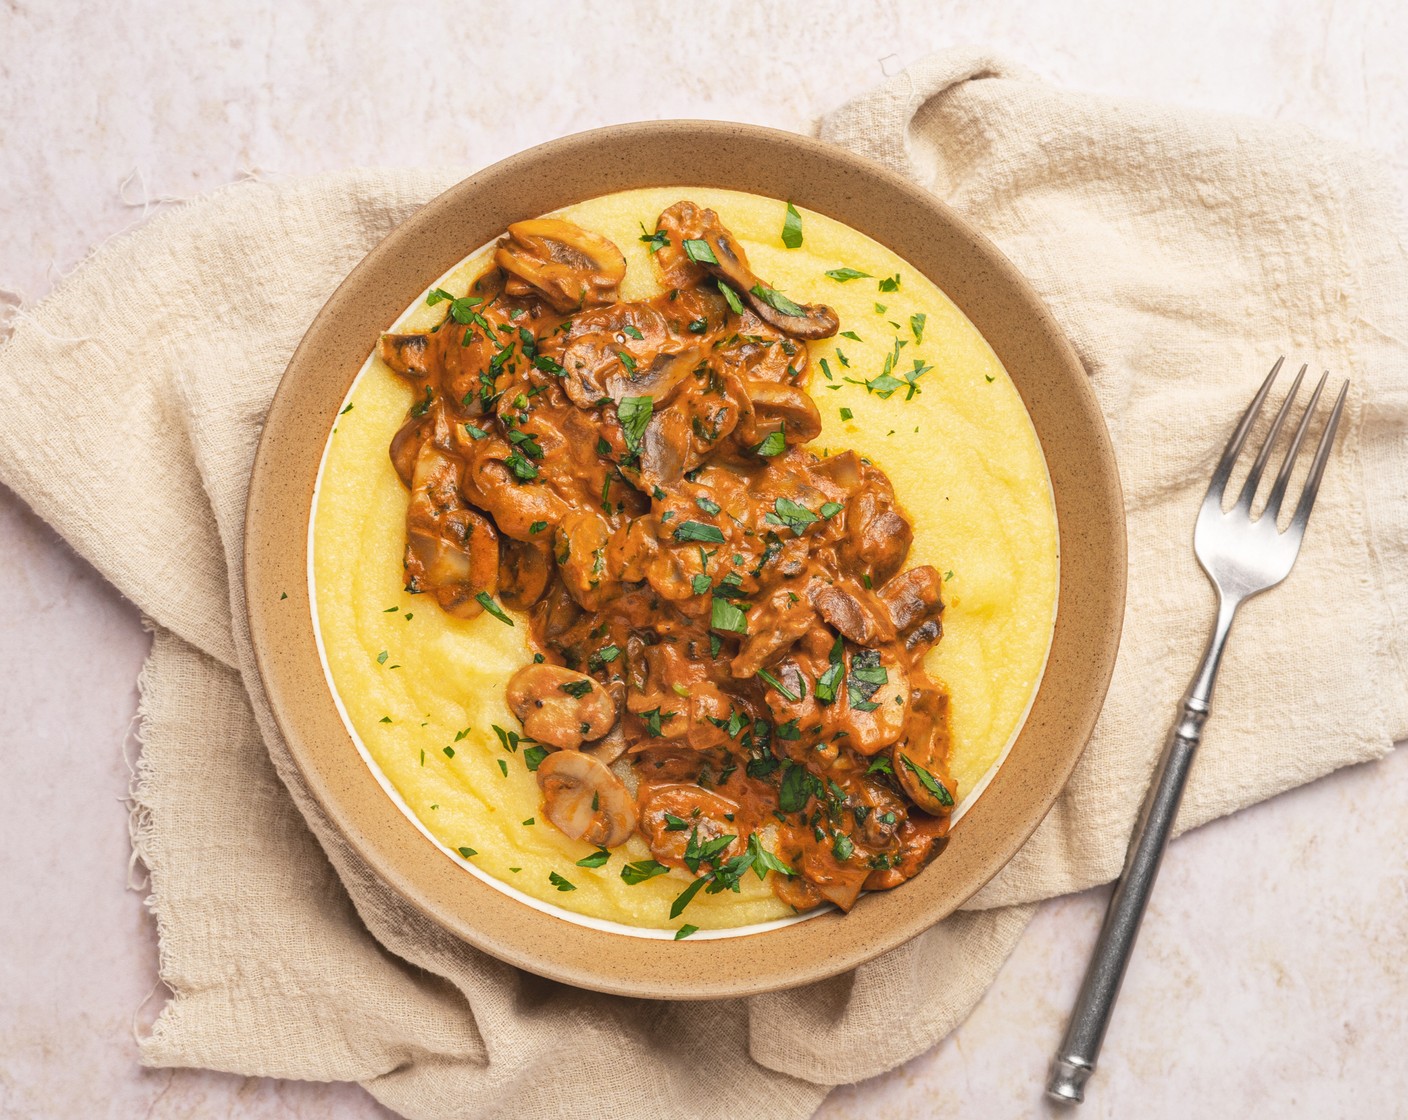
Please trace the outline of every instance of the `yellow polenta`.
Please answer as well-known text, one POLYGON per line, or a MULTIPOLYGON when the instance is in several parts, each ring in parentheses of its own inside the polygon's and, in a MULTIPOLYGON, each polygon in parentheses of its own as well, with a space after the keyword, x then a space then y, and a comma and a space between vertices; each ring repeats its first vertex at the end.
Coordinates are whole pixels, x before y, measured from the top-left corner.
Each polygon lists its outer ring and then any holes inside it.
MULTIPOLYGON (((1052 630, 1057 584, 1057 531, 1045 463, 1020 397, 982 336, 940 290, 878 243, 828 218, 802 210, 804 244, 791 251, 782 245, 783 202, 734 192, 676 187, 623 192, 570 207, 560 214, 615 241, 629 261, 622 299, 643 299, 660 291, 639 230, 681 197, 715 209, 745 248, 754 271, 798 302, 831 304, 848 336, 811 343, 812 391, 825 423, 816 450, 854 448, 886 471, 915 529, 908 566, 929 563, 945 575, 945 634, 925 665, 951 691, 952 769, 960 799, 971 793, 1014 737, 1041 676, 1052 630), (884 399, 860 383, 878 377, 897 339, 903 340, 897 372, 912 370, 916 357, 930 367, 910 400, 903 389, 884 399), (824 274, 840 268, 868 274, 842 283, 824 274)), ((409 596, 401 585, 407 493, 391 467, 387 448, 412 402, 410 388, 378 360, 370 361, 331 437, 316 501, 313 568, 319 627, 336 691, 368 752, 415 816, 451 851, 470 850, 469 863, 521 892, 578 913, 641 927, 673 928, 668 907, 689 880, 680 870, 633 886, 619 876, 624 863, 651 857, 638 836, 595 869, 576 865, 596 849, 564 837, 542 818, 536 778, 493 729, 518 730, 503 701, 508 676, 528 660, 524 619, 511 628, 487 613, 467 622, 442 614, 430 596, 409 596), (551 872, 576 887, 560 891, 551 872)), ((792 914, 750 873, 740 894, 697 895, 684 917, 700 929, 737 927, 792 914)), ((486 253, 457 266, 439 285, 459 296, 485 266, 486 253)), ((424 331, 444 317, 444 308, 416 304, 396 328, 424 331)))

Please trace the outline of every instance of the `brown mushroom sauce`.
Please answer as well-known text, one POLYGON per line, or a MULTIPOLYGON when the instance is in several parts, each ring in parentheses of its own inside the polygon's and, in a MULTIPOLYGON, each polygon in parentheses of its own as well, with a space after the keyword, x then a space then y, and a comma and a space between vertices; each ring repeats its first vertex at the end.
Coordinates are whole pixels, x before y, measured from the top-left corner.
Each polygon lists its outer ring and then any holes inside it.
POLYGON ((904 568, 912 533, 884 473, 851 451, 821 459, 803 446, 820 433, 804 339, 832 336, 840 326, 831 308, 797 305, 759 280, 715 213, 681 201, 664 212, 649 243, 666 294, 633 303, 617 300, 625 260, 612 242, 563 220, 542 219, 511 226, 487 270, 461 299, 432 292, 451 312, 430 334, 383 336, 380 356, 415 387, 416 402, 391 445, 391 458, 409 490, 405 586, 465 619, 503 604, 529 614, 534 660, 508 684, 508 702, 530 738, 554 753, 538 771, 548 819, 573 838, 616 846, 638 830, 661 867, 685 868, 697 877, 675 905, 676 914, 698 890, 737 890, 742 873, 771 871, 776 894, 799 911, 830 901, 846 911, 862 889, 888 889, 915 875, 942 845, 954 801, 948 769, 947 695, 922 669, 923 656, 941 636, 941 580, 930 566, 904 568))

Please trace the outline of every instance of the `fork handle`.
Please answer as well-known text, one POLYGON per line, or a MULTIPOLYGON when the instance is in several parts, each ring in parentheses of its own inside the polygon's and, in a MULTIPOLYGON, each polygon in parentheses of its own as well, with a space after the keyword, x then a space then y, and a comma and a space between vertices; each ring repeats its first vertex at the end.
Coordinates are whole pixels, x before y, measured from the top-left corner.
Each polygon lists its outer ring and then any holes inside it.
POLYGON ((1224 600, 1219 605, 1217 626, 1198 671, 1182 702, 1180 717, 1169 736, 1133 832, 1124 868, 1116 884, 1062 1044, 1053 1061, 1047 1087, 1047 1095, 1059 1101, 1078 1103, 1084 1099, 1084 1087, 1094 1067, 1180 805, 1187 780, 1209 710, 1211 694, 1223 648, 1238 603, 1224 600))

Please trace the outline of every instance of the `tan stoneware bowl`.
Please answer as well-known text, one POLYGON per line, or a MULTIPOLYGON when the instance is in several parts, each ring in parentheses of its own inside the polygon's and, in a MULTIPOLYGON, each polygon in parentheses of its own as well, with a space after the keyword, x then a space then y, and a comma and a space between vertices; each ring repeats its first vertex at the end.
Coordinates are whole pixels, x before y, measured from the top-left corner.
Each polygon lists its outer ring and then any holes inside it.
POLYGON ((298 347, 271 405, 250 484, 246 529, 246 583, 250 627, 268 700, 310 789, 361 856, 408 901, 468 942, 515 966, 582 987, 638 997, 716 999, 797 986, 839 974, 907 941, 953 912, 1007 863, 1046 815, 1076 763, 1095 723, 1113 668, 1123 614, 1126 560, 1120 484, 1102 416, 1080 363, 1036 293, 992 244, 924 190, 869 162, 806 137, 738 124, 698 121, 630 124, 566 137, 506 159, 447 190, 390 234, 332 294, 298 347), (997 774, 956 825, 946 849, 925 871, 898 889, 864 895, 848 916, 835 912, 745 936, 674 942, 590 928, 530 907, 471 875, 435 847, 394 804, 360 756, 338 712, 320 660, 309 606, 309 521, 314 485, 327 435, 349 387, 383 331, 443 273, 514 222, 609 192, 672 184, 729 188, 792 201, 851 226, 893 250, 947 293, 985 337, 1015 382, 1039 434, 1054 492, 1061 548, 1058 610, 1049 661, 1029 715, 997 774))

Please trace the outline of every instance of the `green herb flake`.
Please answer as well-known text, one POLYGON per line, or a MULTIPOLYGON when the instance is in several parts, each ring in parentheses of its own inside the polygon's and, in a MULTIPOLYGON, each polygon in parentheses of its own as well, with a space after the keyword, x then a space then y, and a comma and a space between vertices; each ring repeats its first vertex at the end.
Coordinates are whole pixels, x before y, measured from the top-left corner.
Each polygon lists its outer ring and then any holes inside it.
POLYGON ((523 748, 523 758, 527 769, 531 772, 535 772, 549 753, 548 748, 538 745, 523 748))
POLYGON ((788 201, 786 205, 786 214, 781 235, 782 242, 787 249, 798 249, 803 243, 803 237, 801 217, 792 202, 788 201))
POLYGON ((761 442, 753 448, 754 453, 765 458, 775 457, 783 452, 786 447, 785 435, 781 429, 771 433, 761 442))
POLYGON ((430 290, 425 301, 428 306, 433 306, 445 301, 453 301, 456 297, 441 288, 437 287, 430 290))
POLYGON ((535 535, 543 531, 548 527, 546 521, 535 521, 530 524, 529 529, 530 535, 535 535))
POLYGON ((738 295, 733 288, 720 279, 716 284, 731 310, 737 315, 743 315, 743 305, 738 295))
POLYGON ((538 469, 515 447, 504 462, 507 467, 511 470, 515 477, 521 481, 530 481, 538 477, 539 473, 538 469))
POLYGON ((686 520, 673 531, 673 540, 682 543, 694 542, 715 543, 723 543, 725 539, 721 529, 716 526, 702 523, 692 520, 686 520))
POLYGON ((610 857, 610 852, 605 848, 599 848, 597 851, 575 862, 577 866, 587 868, 598 868, 607 863, 610 857))
POLYGON ((486 430, 469 423, 465 423, 464 426, 467 434, 473 439, 477 441, 486 438, 489 434, 486 430))
POLYGON ((773 288, 760 284, 755 284, 750 290, 751 294, 762 300, 780 313, 792 317, 804 317, 806 313, 805 308, 791 300, 782 293, 773 288))
POLYGON ((476 850, 470 847, 462 846, 457 849, 459 853, 463 858, 468 859, 478 854, 476 850))
POLYGON ((383 649, 377 656, 376 660, 378 664, 384 665, 388 659, 389 655, 387 650, 383 649))
POLYGON ((687 923, 680 926, 674 935, 674 940, 678 941, 687 938, 698 931, 698 927, 687 923))
POLYGON ((911 330, 914 336, 916 345, 922 344, 926 320, 926 315, 922 313, 917 313, 910 316, 910 324, 911 330))
POLYGON ((872 278, 870 274, 847 267, 826 271, 825 275, 829 278, 842 283, 859 278, 872 278))
POLYGON ((617 355, 618 359, 629 374, 634 375, 637 369, 637 363, 634 357, 624 350, 618 350, 617 355))
POLYGON ((900 273, 896 273, 893 277, 887 277, 878 281, 878 290, 881 292, 895 292, 900 289, 901 281, 900 273))
POLYGON ((719 264, 718 259, 708 241, 701 239, 685 239, 682 244, 686 257, 693 262, 707 264, 719 264))
POLYGON ((922 786, 932 794, 940 804, 946 807, 954 806, 954 800, 948 789, 929 771, 916 763, 907 755, 901 754, 901 760, 905 767, 915 774, 922 786))
POLYGON ((774 512, 768 514, 764 517, 768 524, 790 528, 796 536, 801 536, 810 525, 818 521, 818 516, 806 507, 787 498, 777 498, 774 504, 774 512))
POLYGON ((702 496, 695 499, 697 506, 706 513, 712 515, 716 515, 721 512, 721 507, 711 499, 702 496))
POLYGON ((501 775, 506 778, 508 773, 507 761, 501 758, 496 760, 498 766, 501 771, 501 775))
POLYGON ((842 833, 837 833, 834 839, 832 851, 834 856, 838 861, 843 862, 851 858, 854 853, 854 844, 849 835, 842 833))
POLYGON ((678 917, 709 880, 709 876, 694 880, 674 901, 669 914, 671 919, 678 917))
POLYGON ((711 614, 711 629, 721 631, 745 635, 748 633, 746 616, 743 610, 725 598, 716 596, 712 599, 711 614))
POLYGON ((556 872, 549 872, 549 881, 559 892, 568 892, 576 889, 575 885, 565 878, 556 872))
POLYGON ((647 245, 648 253, 653 255, 669 243, 668 235, 665 230, 658 229, 653 233, 647 232, 642 222, 638 223, 642 232, 638 240, 647 245))
POLYGON ((453 759, 456 754, 454 746, 445 746, 442 750, 446 757, 453 759))
POLYGON ((652 859, 648 859, 631 863, 627 863, 621 868, 620 877, 627 885, 633 886, 658 876, 667 874, 669 870, 667 866, 652 859))
POLYGON ((790 702, 796 703, 800 701, 801 697, 786 686, 770 672, 764 669, 758 669, 756 675, 790 702))
POLYGON ((853 330, 849 330, 841 333, 840 336, 846 338, 859 342, 863 342, 863 339, 853 330))
POLYGON ((492 598, 487 591, 481 591, 474 597, 488 613, 503 623, 511 627, 515 625, 513 621, 492 598))
POLYGON ((627 324, 622 327, 622 332, 628 336, 636 340, 643 340, 643 334, 638 328, 631 324, 627 324))
POLYGON ((627 447, 633 454, 639 453, 644 433, 653 414, 653 397, 649 395, 623 397, 618 406, 617 412, 618 420, 622 427, 627 447))

